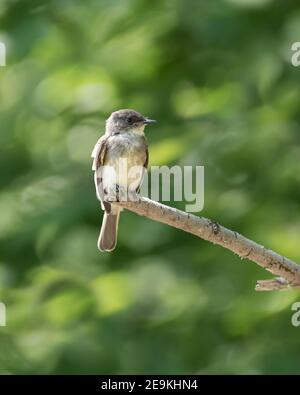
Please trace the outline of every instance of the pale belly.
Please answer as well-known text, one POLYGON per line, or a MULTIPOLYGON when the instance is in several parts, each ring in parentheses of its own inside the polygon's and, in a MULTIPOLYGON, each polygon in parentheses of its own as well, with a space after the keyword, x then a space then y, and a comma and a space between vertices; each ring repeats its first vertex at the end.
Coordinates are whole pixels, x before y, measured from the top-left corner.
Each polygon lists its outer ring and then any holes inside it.
POLYGON ((108 189, 112 186, 116 184, 126 191, 135 191, 141 184, 145 170, 144 166, 146 159, 146 144, 144 139, 139 136, 119 136, 121 137, 114 136, 110 148, 107 152, 105 158, 105 165, 102 170, 102 180, 104 189, 108 189))

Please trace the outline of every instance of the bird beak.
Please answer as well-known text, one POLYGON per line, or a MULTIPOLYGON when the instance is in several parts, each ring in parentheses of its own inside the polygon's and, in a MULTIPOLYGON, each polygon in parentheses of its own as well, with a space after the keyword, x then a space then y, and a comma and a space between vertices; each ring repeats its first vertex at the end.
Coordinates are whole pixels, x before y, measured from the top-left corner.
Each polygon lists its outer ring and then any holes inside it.
POLYGON ((145 117, 144 124, 149 124, 154 123, 157 121, 152 119, 146 118, 145 117))

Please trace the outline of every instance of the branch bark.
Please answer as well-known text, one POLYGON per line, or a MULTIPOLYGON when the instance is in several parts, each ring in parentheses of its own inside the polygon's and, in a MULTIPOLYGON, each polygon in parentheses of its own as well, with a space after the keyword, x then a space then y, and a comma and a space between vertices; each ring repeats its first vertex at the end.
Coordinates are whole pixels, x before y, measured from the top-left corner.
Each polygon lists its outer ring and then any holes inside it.
POLYGON ((292 288, 300 288, 300 265, 281 255, 247 238, 236 232, 226 228, 216 222, 206 218, 193 215, 185 212, 145 198, 139 198, 139 201, 120 201, 117 204, 124 208, 151 219, 161 222, 190 233, 210 242, 217 244, 237 254, 243 259, 251 260, 272 274, 280 277, 270 280, 264 280, 258 281, 255 289, 258 291, 282 290, 292 288))

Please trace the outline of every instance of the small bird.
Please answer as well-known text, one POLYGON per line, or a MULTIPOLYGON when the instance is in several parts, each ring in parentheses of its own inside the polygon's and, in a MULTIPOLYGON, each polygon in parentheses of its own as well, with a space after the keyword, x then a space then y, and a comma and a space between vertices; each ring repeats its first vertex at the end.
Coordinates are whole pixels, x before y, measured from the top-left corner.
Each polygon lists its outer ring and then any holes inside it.
POLYGON ((100 251, 111 251, 116 247, 119 216, 122 209, 116 204, 110 202, 120 200, 120 195, 124 200, 124 196, 129 197, 139 191, 145 172, 148 166, 148 144, 144 132, 145 126, 156 121, 145 117, 135 110, 129 109, 122 109, 112 113, 106 122, 106 128, 105 133, 97 142, 92 152, 94 177, 97 198, 101 201, 101 206, 104 211, 103 221, 97 245, 100 251))

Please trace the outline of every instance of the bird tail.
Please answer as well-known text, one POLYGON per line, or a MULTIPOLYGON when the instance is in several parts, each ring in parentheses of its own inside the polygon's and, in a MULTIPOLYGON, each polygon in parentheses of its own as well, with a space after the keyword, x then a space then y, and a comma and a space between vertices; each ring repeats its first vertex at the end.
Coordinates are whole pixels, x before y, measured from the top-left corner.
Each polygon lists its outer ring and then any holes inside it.
POLYGON ((115 248, 117 241, 118 221, 119 223, 120 210, 114 210, 114 213, 110 213, 104 212, 103 220, 101 229, 97 245, 99 250, 102 251, 111 251, 115 248))

